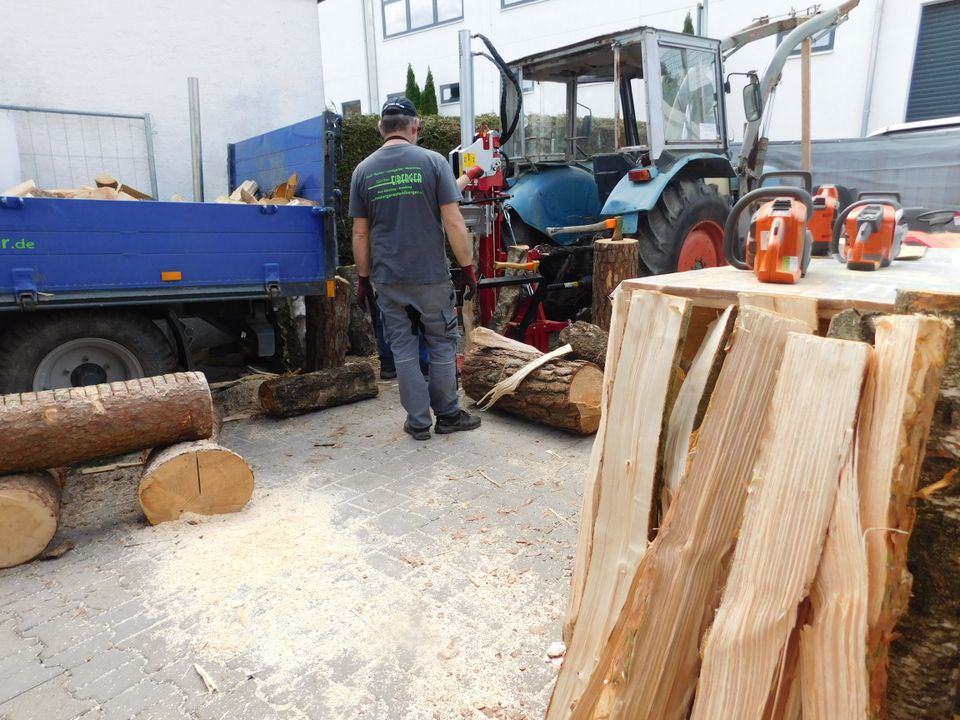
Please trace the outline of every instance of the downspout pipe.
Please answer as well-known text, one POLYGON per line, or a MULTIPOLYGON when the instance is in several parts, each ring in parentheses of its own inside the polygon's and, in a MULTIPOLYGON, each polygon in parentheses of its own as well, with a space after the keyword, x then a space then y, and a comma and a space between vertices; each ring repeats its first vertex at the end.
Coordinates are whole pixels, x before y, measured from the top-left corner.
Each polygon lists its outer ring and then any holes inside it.
POLYGON ((869 122, 872 106, 872 98, 879 46, 879 42, 884 8, 884 0, 876 0, 876 5, 871 45, 864 96, 860 133, 860 137, 865 137, 869 131, 869 122))

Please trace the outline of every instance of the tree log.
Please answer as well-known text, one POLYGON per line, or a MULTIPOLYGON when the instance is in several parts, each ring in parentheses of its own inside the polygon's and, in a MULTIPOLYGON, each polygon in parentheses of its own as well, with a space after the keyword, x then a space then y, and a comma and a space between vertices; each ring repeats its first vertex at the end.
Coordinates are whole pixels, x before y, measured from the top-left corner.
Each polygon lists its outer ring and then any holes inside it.
POLYGON ((205 378, 200 372, 174 374, 100 385, 0 396, 0 435, 4 440, 0 445, 0 473, 39 470, 73 464, 95 458, 121 454, 183 441, 208 438, 213 431, 214 415, 211 394, 205 378))
POLYGON ((52 472, 32 474, 19 474, 0 477, 0 568, 8 568, 28 561, 38 556, 53 538, 59 523, 61 496, 61 484, 52 472))
POLYGON ((369 310, 361 307, 357 302, 356 295, 356 288, 358 273, 355 265, 339 267, 337 273, 348 281, 349 287, 350 318, 347 332, 350 352, 355 355, 362 357, 368 357, 377 352, 377 345, 375 331, 369 310))
MULTIPOLYGON (((603 374, 595 365, 578 360, 556 360, 536 370, 525 380, 514 394, 502 397, 496 405, 501 409, 540 423, 586 435, 596 432, 600 418, 600 405, 603 374)), ((475 343, 473 350, 465 356, 461 376, 461 382, 465 393, 475 401, 480 399, 501 380, 512 375, 541 354, 531 346, 530 351, 485 347, 475 343)))
POLYGON ((244 507, 252 496, 254 481, 253 471, 242 457, 210 440, 182 443, 153 451, 144 465, 138 492, 140 504, 148 521, 152 524, 178 519, 185 512, 209 515, 236 512, 244 507))
POLYGON ((259 386, 259 402, 267 413, 275 417, 290 417, 316 410, 376 397, 379 391, 374 370, 369 362, 356 362, 336 368, 330 368, 306 374, 284 376, 265 381, 259 386))
POLYGON ((310 371, 343 366, 349 343, 348 329, 350 322, 350 302, 349 297, 350 285, 344 278, 337 276, 335 280, 335 292, 333 297, 321 296, 309 296, 305 298, 307 312, 306 343, 306 369, 310 371))
POLYGON ((593 243, 593 290, 591 319, 595 325, 604 330, 609 330, 612 308, 609 297, 622 280, 637 277, 639 265, 639 245, 637 239, 622 239, 624 240, 599 239, 593 243))
MULTIPOLYGON (((498 333, 503 334, 507 323, 513 319, 520 300, 521 286, 507 286, 500 288, 494 312, 490 322, 490 327, 498 333)), ((518 263, 526 262, 529 245, 514 245, 507 248, 507 261, 518 263)), ((524 274, 524 270, 508 269, 504 271, 504 277, 513 277, 524 274)))
POLYGON ((593 363, 603 370, 605 365, 609 332, 591 323, 576 321, 567 327, 559 333, 559 341, 560 345, 567 344, 572 345, 574 358, 593 363))
POLYGON ((273 311, 273 319, 277 335, 276 339, 277 345, 274 357, 274 368, 283 371, 293 371, 305 367, 306 360, 305 349, 305 302, 303 297, 280 298, 277 309, 273 311))

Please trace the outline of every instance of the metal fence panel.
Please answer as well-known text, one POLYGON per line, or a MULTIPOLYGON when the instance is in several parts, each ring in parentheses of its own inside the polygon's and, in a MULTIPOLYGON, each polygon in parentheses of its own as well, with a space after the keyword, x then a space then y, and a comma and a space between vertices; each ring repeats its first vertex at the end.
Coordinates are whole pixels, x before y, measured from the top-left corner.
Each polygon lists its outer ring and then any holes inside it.
POLYGON ((0 105, 0 111, 6 110, 12 118, 16 134, 23 180, 32 179, 43 189, 62 189, 93 185, 96 175, 105 172, 126 184, 158 197, 150 115, 127 115, 17 106, 0 105))

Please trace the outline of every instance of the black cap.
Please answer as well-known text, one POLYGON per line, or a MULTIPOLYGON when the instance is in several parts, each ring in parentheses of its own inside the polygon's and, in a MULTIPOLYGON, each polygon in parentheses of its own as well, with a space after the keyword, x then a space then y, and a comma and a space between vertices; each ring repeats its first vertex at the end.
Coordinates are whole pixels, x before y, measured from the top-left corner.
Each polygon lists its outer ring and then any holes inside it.
POLYGON ((389 100, 384 104, 381 113, 381 117, 389 115, 399 114, 414 117, 418 117, 417 109, 411 101, 405 97, 389 100))

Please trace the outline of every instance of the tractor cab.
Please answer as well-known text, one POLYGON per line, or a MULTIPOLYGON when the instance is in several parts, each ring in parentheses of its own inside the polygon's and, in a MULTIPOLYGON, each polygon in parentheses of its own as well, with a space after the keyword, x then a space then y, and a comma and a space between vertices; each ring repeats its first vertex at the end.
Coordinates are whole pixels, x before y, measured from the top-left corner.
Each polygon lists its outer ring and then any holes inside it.
MULTIPOLYGON (((526 224, 547 235, 547 227, 581 225, 616 215, 624 216, 624 232, 636 232, 639 214, 652 209, 668 183, 679 175, 696 178, 733 176, 727 152, 720 41, 645 27, 612 33, 516 60, 510 65, 523 92, 523 112, 519 113, 518 129, 504 149, 514 164, 509 182, 512 208, 526 224)), ((576 234, 558 234, 552 238, 561 245, 576 241, 576 234)))

